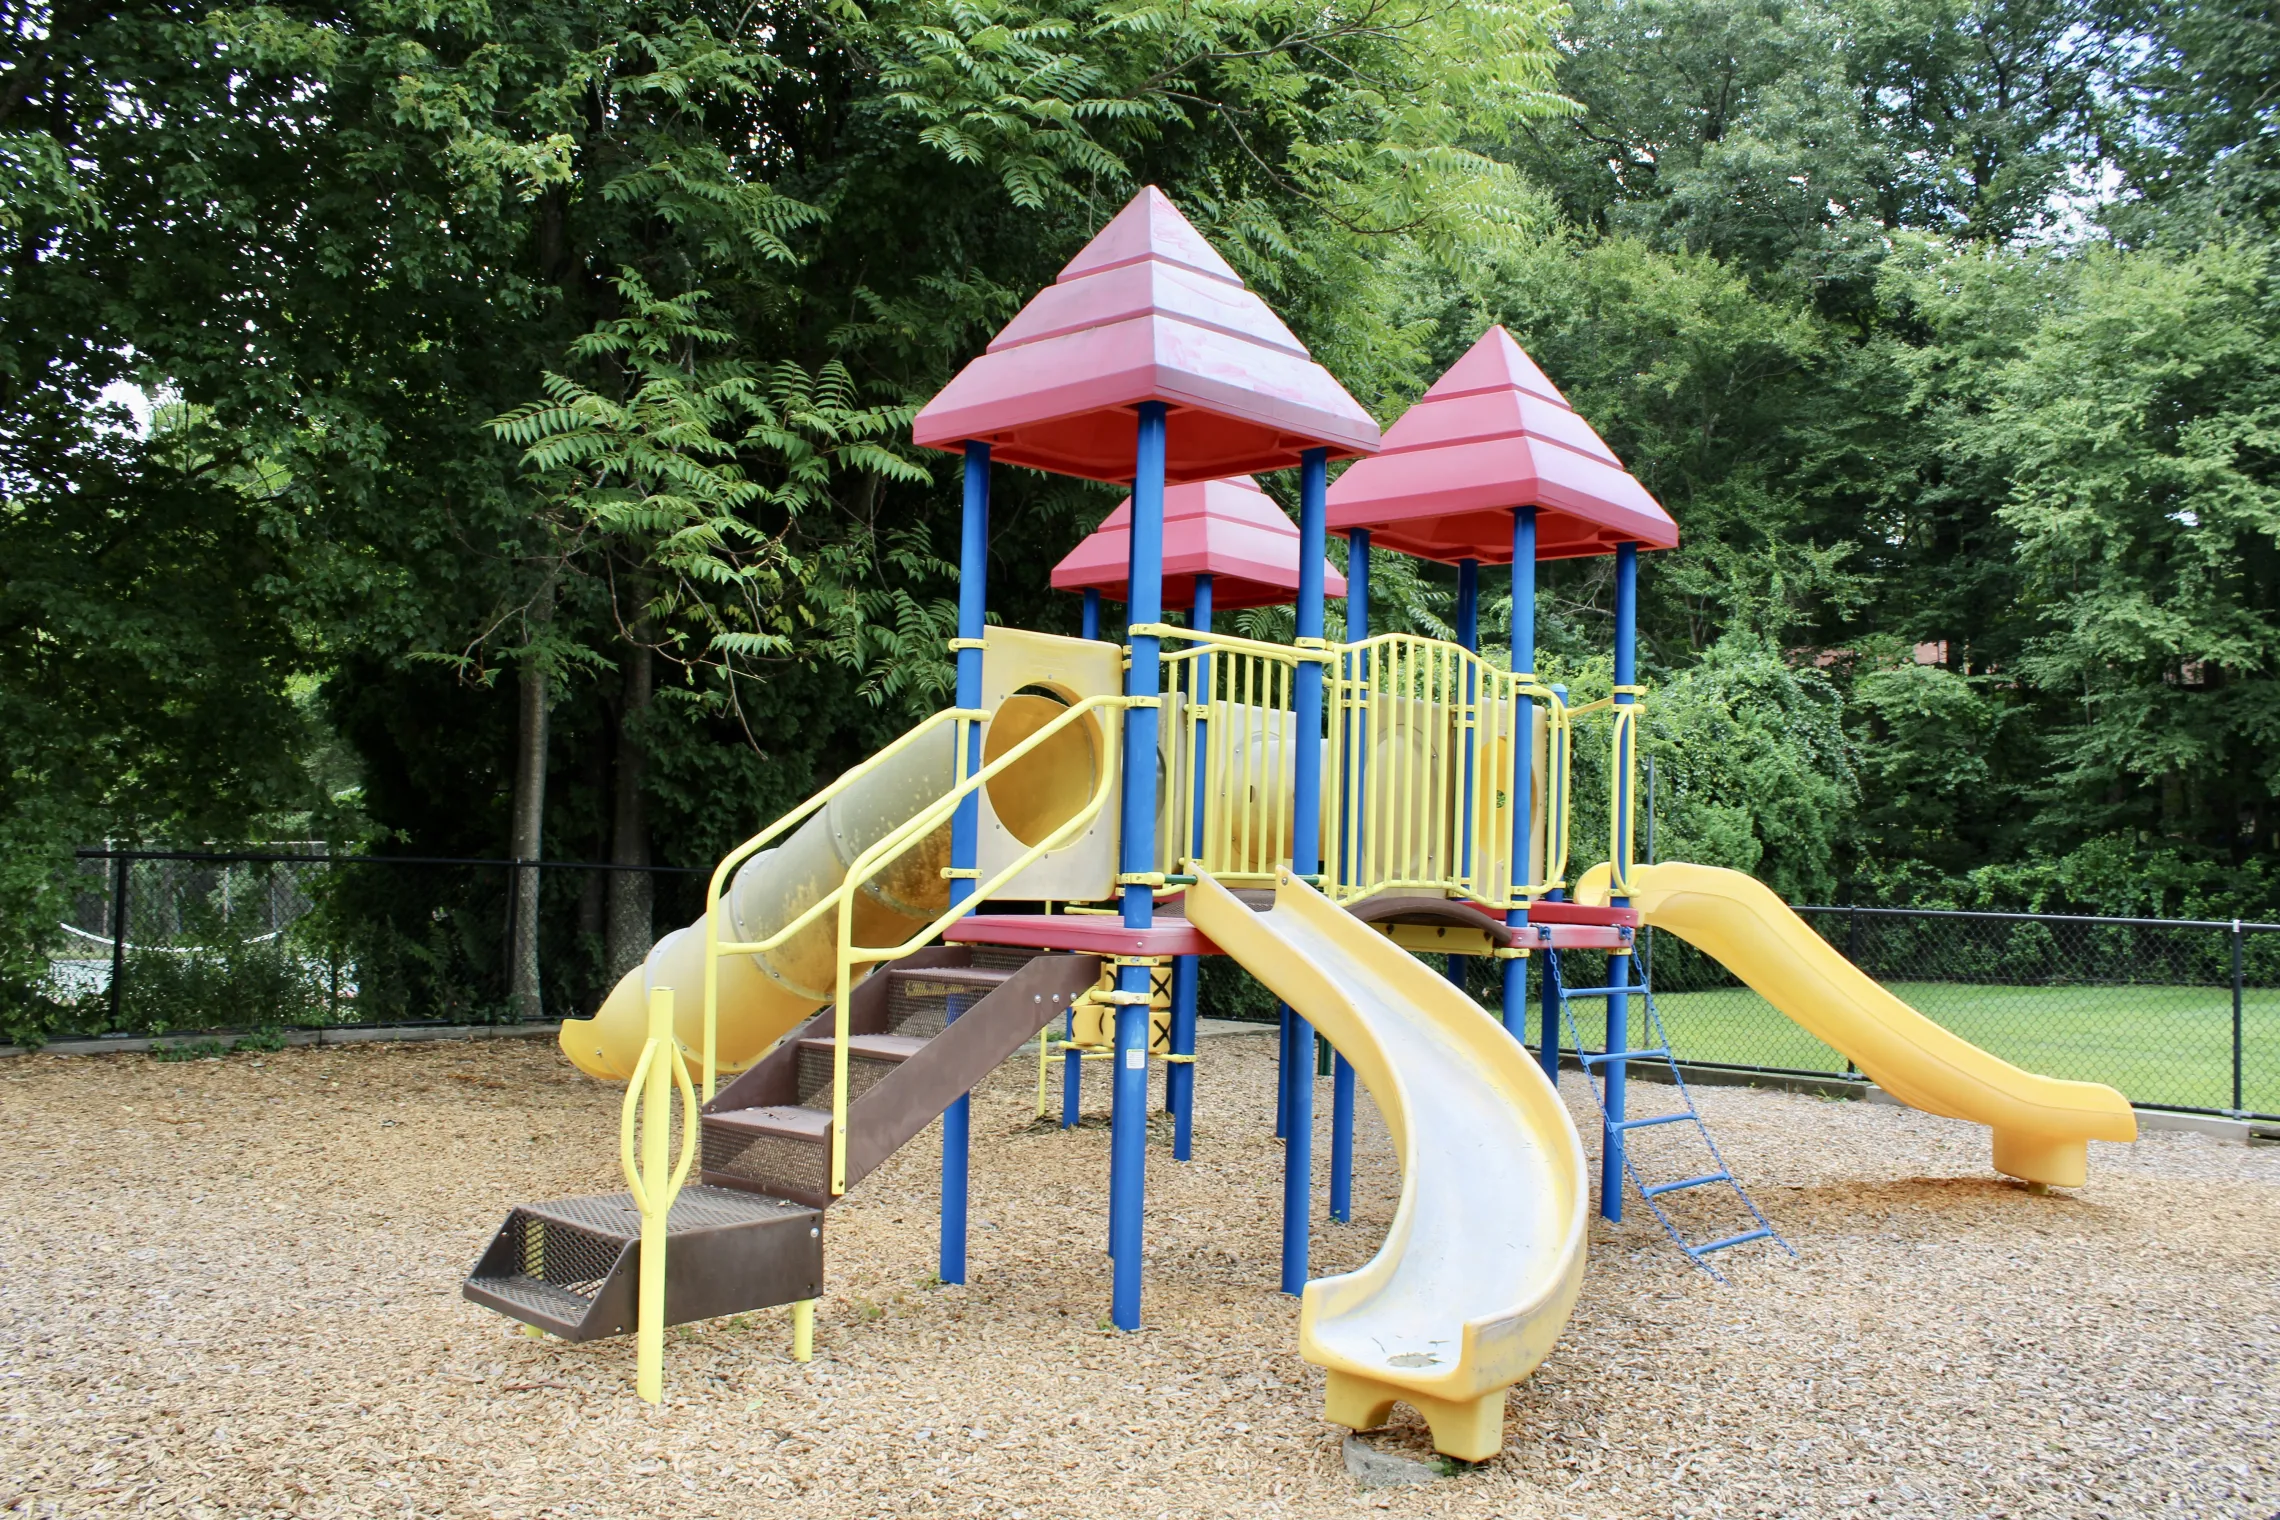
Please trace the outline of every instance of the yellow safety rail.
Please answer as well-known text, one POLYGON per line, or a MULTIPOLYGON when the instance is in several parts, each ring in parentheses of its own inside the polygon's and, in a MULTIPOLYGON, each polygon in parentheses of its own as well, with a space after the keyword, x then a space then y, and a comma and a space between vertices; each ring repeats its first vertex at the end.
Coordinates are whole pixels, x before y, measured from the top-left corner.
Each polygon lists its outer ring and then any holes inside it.
POLYGON ((1566 884, 1572 732, 1569 711, 1558 693, 1529 674, 1504 671, 1460 646, 1416 635, 1393 634, 1312 650, 1158 625, 1146 630, 1189 646, 1164 656, 1168 684, 1183 697, 1181 763, 1171 815, 1181 870, 1203 869, 1224 883, 1269 885, 1289 853, 1298 736, 1294 710, 1296 671, 1308 659, 1324 664, 1328 736, 1323 767, 1324 891, 1341 901, 1389 890, 1456 891, 1488 907, 1509 909, 1566 884), (1543 878, 1513 886, 1511 811, 1521 744, 1530 740, 1522 714, 1529 703, 1543 708, 1547 735, 1543 878), (1471 806, 1464 806, 1467 756, 1472 764, 1471 806), (1195 825, 1198 803, 1203 810, 1200 848, 1195 825))
POLYGON ((1165 686, 1181 699, 1180 742, 1167 855, 1184 872, 1200 867, 1226 884, 1272 885, 1277 866, 1289 860, 1298 736, 1294 709, 1297 670, 1307 660, 1328 664, 1332 655, 1232 636, 1156 625, 1148 631, 1187 642, 1188 647, 1164 654, 1165 686), (1197 767, 1204 775, 1201 848, 1197 849, 1197 767))
MULTIPOLYGON (((952 817, 960 802, 1052 739, 1061 729, 1095 711, 1120 712, 1134 703, 1121 695, 1084 697, 991 762, 963 779, 948 793, 864 851, 850 867, 844 882, 800 922, 835 900, 838 911, 834 1033, 831 1192, 836 1197, 845 1191, 852 972, 855 965, 897 960, 923 947, 970 909, 966 901, 956 903, 898 945, 860 948, 852 943, 854 891, 872 875, 952 817)), ((968 900, 984 900, 1042 856, 1060 848, 1089 829, 1110 796, 1118 771, 1102 764, 1089 801, 1053 831, 975 887, 968 900)), ((1107 741, 1113 747, 1121 738, 1112 728, 1107 741)), ((748 947, 730 946, 731 953, 748 947)))
POLYGON ((650 992, 648 1038, 627 1088, 621 1111, 621 1162, 630 1195, 641 1216, 637 1302, 637 1387, 640 1397, 653 1404, 661 1400, 667 1245, 670 1212, 694 1160, 699 1132, 699 1105, 687 1066, 673 1032, 673 991, 658 987, 650 992), (683 1133, 679 1158, 668 1173, 672 1097, 676 1086, 683 1099, 683 1133))
POLYGON ((1604 711, 1610 716, 1609 819, 1608 859, 1611 877, 1610 894, 1616 896, 1630 896, 1629 870, 1636 841, 1636 814, 1638 803, 1638 723, 1643 711, 1645 688, 1638 686, 1615 687, 1615 694, 1572 710, 1572 717, 1592 716, 1604 711), (1618 704, 1616 694, 1633 697, 1629 704, 1618 704), (1623 805, 1618 809, 1616 799, 1621 797, 1623 805))
POLYGON ((724 946, 719 939, 719 904, 725 885, 744 861, 777 840, 871 772, 944 725, 955 725, 953 741, 961 767, 969 749, 969 724, 987 720, 986 711, 950 708, 934 714, 728 853, 718 865, 709 882, 706 902, 702 1049, 703 1089, 706 1102, 714 1095, 716 1080, 716 1032, 718 989, 718 957, 725 953, 762 953, 774 949, 817 918, 833 900, 828 897, 767 940, 751 945, 724 946))

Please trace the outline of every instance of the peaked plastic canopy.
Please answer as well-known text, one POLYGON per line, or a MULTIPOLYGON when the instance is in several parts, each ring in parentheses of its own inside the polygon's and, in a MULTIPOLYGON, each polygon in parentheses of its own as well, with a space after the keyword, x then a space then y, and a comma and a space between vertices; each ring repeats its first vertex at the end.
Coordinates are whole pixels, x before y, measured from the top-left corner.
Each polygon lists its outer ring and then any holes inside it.
POLYGON ((969 440, 990 443, 996 461, 1103 481, 1130 483, 1135 474, 1136 406, 1149 400, 1169 404, 1167 479, 1174 484, 1297 466, 1303 451, 1320 446, 1336 459, 1368 454, 1379 446, 1378 426, 1154 186, 1146 187, 916 416, 912 434, 919 445, 958 451, 969 440))
POLYGON ((1328 525, 1332 531, 1371 529, 1374 545, 1446 563, 1468 558, 1506 564, 1513 558, 1511 510, 1538 506, 1538 559, 1602 555, 1629 541, 1654 550, 1677 546, 1678 527, 1500 324, 1492 327, 1385 435, 1383 451, 1350 467, 1328 490, 1328 525))
MULTIPOLYGON (((1280 604, 1295 600, 1299 576, 1299 531, 1251 478, 1243 477, 1177 485, 1166 491, 1163 573, 1163 606, 1178 609, 1192 608, 1197 575, 1212 575, 1214 612, 1280 604)), ((1128 601, 1128 565, 1131 504, 1129 497, 1054 568, 1051 580, 1056 590, 1097 590, 1110 600, 1128 601)), ((1324 563, 1325 596, 1344 596, 1344 578, 1324 563)))

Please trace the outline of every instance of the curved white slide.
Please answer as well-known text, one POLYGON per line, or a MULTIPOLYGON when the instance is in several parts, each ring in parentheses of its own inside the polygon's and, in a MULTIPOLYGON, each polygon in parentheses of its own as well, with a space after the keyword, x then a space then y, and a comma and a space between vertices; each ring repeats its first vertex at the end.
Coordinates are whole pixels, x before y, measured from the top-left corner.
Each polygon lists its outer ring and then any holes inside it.
POLYGON ((1327 1418, 1359 1430, 1383 1424, 1397 1399, 1426 1417, 1440 1452, 1466 1460, 1486 1460, 1501 1448, 1505 1389, 1527 1377, 1548 1354, 1572 1311, 1583 1275, 1588 1192, 1581 1142, 1560 1097, 1521 1046, 1475 1002, 1371 927, 1357 921, 1285 869, 1279 873, 1274 908, 1256 914, 1206 874, 1186 894, 1189 921, 1324 1034, 1356 1070, 1391 1132, 1402 1174, 1401 1195, 1385 1241, 1375 1258, 1355 1272, 1309 1282, 1301 1299, 1300 1354, 1328 1371, 1327 1418))

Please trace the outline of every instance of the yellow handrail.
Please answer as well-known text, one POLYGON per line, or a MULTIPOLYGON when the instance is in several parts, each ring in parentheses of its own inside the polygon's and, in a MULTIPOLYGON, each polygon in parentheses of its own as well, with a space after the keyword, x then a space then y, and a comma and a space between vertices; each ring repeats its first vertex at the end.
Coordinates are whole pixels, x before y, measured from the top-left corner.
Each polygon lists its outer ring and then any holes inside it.
POLYGON ((1094 696, 1080 700, 976 772, 963 778, 954 789, 861 853, 832 895, 839 909, 835 987, 831 1193, 838 1197, 845 1189, 852 972, 854 965, 898 959, 925 945, 951 923, 971 911, 966 902, 985 899, 1044 854, 1056 850, 1089 828, 1108 798, 1116 770, 1102 764, 1091 799, 1052 832, 975 888, 966 901, 957 902, 898 946, 858 948, 852 944, 853 892, 878 869, 951 817, 960 802, 1059 733, 1061 729, 1094 710, 1127 708, 1133 700, 1120 696, 1094 696))
POLYGON ((700 1127, 699 1104, 683 1057, 673 1034, 673 994, 670 988, 655 988, 650 992, 648 1038, 628 1086, 621 1110, 621 1161, 628 1190, 641 1218, 637 1304, 637 1389, 642 1399, 656 1404, 661 1398, 667 1243, 670 1212, 694 1160, 700 1127), (666 1176, 671 1121, 670 1100, 676 1086, 683 1099, 683 1134, 679 1159, 666 1176), (638 1163, 635 1134, 638 1115, 641 1131, 638 1163))
MULTIPOLYGON (((710 1101, 716 1086, 718 958, 724 951, 718 936, 718 907, 723 887, 736 867, 837 797, 850 786, 945 723, 959 724, 987 719, 982 710, 950 708, 937 712, 730 851, 712 873, 706 897, 702 1054, 705 1100, 710 1101)), ((816 916, 808 913, 750 954, 774 947, 816 916)), ((961 765, 966 751, 965 733, 953 734, 961 765)))

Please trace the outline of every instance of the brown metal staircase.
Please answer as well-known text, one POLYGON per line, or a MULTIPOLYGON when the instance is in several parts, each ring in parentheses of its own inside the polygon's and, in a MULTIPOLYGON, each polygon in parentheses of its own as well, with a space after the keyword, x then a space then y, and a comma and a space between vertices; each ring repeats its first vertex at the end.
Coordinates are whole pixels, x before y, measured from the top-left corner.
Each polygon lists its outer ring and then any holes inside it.
MULTIPOLYGON (((829 1204, 835 1014, 827 1007, 723 1089, 702 1111, 701 1182, 683 1189, 669 1215, 665 1323, 675 1324, 811 1299, 821 1293, 824 1211, 829 1204)), ((850 1002, 846 1184, 851 1187, 919 1133, 1100 979, 1100 957, 1007 947, 933 946, 891 963, 855 987, 850 1002)), ((584 1341, 633 1331, 641 1218, 629 1194, 621 1192, 516 1207, 463 1285, 464 1297, 567 1339, 584 1341)))

